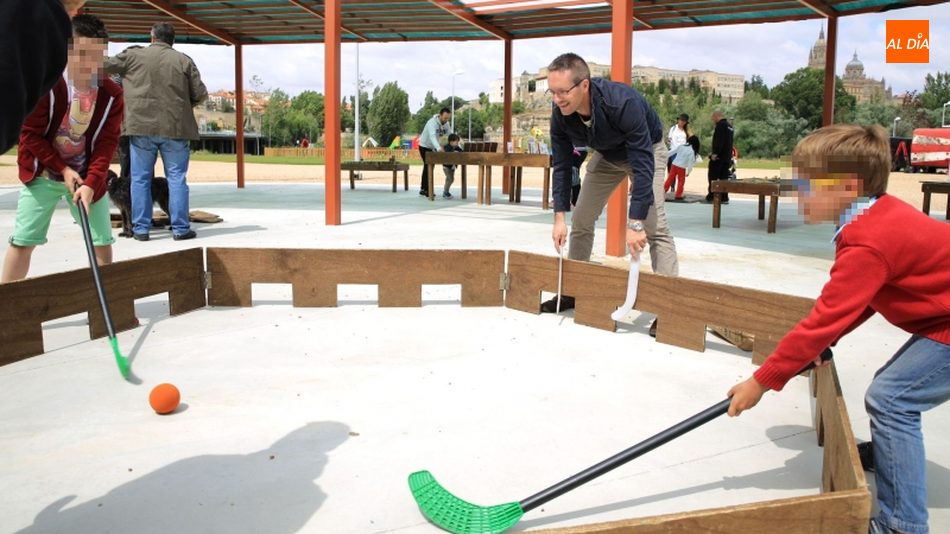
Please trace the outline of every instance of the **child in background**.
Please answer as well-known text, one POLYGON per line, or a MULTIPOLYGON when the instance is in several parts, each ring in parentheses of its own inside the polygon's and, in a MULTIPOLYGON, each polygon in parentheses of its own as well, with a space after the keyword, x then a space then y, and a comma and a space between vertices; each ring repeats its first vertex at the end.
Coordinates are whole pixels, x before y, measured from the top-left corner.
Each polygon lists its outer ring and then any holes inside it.
MULTIPOLYGON (((450 192, 450 188, 454 180, 454 175, 457 165, 443 165, 443 169, 445 174, 445 183, 444 187, 443 198, 448 199, 454 198, 450 192)), ((454 133, 453 133, 448 136, 448 141, 444 148, 444 152, 461 152, 462 148, 459 146, 460 142, 460 136, 454 133)))
POLYGON ((676 188, 674 200, 682 200, 685 183, 685 178, 690 174, 695 163, 700 150, 700 145, 699 138, 694 135, 688 138, 685 144, 679 145, 675 151, 671 153, 670 159, 672 163, 668 177, 664 185, 664 191, 668 193, 675 184, 676 188))
POLYGON ((926 466, 920 414, 950 399, 950 246, 950 225, 938 221, 885 192, 891 165, 888 133, 880 126, 839 125, 825 127, 802 139, 791 156, 799 195, 799 207, 808 223, 834 222, 840 225, 833 238, 837 250, 829 278, 809 315, 790 331, 752 377, 732 388, 728 394, 732 399, 728 414, 733 417, 756 405, 767 389, 779 390, 810 361, 877 312, 912 336, 876 374, 866 393, 865 402, 870 421, 871 448, 880 514, 870 520, 869 533, 928 533, 926 466))

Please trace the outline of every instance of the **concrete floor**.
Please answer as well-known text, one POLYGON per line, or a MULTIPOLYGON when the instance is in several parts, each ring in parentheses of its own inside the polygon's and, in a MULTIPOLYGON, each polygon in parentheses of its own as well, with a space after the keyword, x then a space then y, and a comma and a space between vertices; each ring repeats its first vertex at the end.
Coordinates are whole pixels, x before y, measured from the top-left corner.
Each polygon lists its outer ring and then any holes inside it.
MULTIPOLYGON (((85 317, 73 316, 44 326, 47 354, 0 368, 0 488, 0 531, 51 532, 434 532, 415 507, 405 481, 411 471, 429 468, 449 490, 474 503, 493 504, 522 499, 722 399, 729 387, 752 372, 748 355, 711 337, 705 354, 658 344, 645 334, 651 317, 633 314, 616 334, 574 325, 570 318, 531 315, 501 308, 461 309, 456 286, 425 286, 421 310, 376 308, 373 286, 341 286, 341 308, 294 309, 287 285, 255 285, 252 308, 210 308, 171 318, 162 295, 136 302, 142 327, 119 334, 120 347, 132 358, 138 385, 120 381, 105 340, 87 341, 85 317), (172 416, 158 417, 147 407, 148 390, 163 381, 180 387, 184 405, 172 416)), ((492 207, 461 200, 428 202, 411 191, 392 194, 386 186, 360 185, 356 191, 344 190, 344 225, 325 227, 322 186, 271 183, 240 190, 221 184, 192 185, 192 207, 220 214, 225 222, 196 226, 200 240, 175 243, 166 231, 155 231, 149 243, 120 240, 114 249, 117 261, 195 246, 250 246, 328 248, 492 248, 552 254, 549 213, 540 211, 539 191, 526 191, 522 206, 508 204, 497 191, 492 207)), ((805 380, 795 379, 782 394, 769 394, 760 406, 736 420, 722 418, 532 512, 518 526, 521 530, 570 525, 818 493, 821 451, 815 444, 805 380)), ((825 282, 833 253, 830 225, 804 226, 789 202, 780 204, 778 234, 767 235, 752 198, 736 196, 724 209, 722 229, 712 230, 709 205, 667 204, 677 242, 682 276, 813 297, 825 282)), ((839 344, 836 361, 857 437, 868 438, 862 395, 873 373, 908 337, 876 317, 839 344)), ((925 416, 932 532, 950 532, 950 411, 944 406, 925 416)), ((55 216, 48 244, 36 250, 32 276, 86 267, 81 235, 63 208, 55 216)), ((11 232, 18 187, 0 187, 0 235, 11 232)), ((604 249, 602 231, 594 250, 604 249)))

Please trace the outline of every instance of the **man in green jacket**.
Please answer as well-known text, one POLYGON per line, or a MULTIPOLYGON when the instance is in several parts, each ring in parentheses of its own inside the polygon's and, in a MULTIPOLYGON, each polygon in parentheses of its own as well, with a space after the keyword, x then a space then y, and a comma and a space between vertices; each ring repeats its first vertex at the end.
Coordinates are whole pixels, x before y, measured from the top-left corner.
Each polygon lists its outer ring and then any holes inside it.
POLYGON ((152 220, 151 186, 157 154, 161 153, 169 189, 169 206, 173 239, 180 240, 195 238, 197 234, 190 228, 189 213, 189 191, 186 181, 189 158, 189 140, 199 139, 198 130, 192 108, 205 100, 208 94, 197 67, 190 57, 173 49, 175 31, 171 23, 154 24, 151 31, 151 44, 147 47, 132 47, 105 61, 104 69, 109 73, 122 76, 125 95, 125 113, 124 134, 130 137, 132 177, 131 191, 133 236, 138 241, 148 241, 152 220))

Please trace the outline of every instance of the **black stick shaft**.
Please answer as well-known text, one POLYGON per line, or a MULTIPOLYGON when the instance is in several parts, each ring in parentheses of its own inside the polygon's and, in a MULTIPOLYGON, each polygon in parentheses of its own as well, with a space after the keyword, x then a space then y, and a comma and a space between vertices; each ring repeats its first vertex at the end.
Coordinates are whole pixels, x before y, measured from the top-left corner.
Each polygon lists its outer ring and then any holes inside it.
POLYGON ((727 398, 713 406, 619 453, 523 500, 519 503, 525 512, 529 511, 610 471, 625 464, 634 459, 714 419, 727 412, 731 399, 727 398))
POLYGON ((92 237, 88 218, 84 204, 80 198, 77 206, 86 248, 91 270, 93 275, 94 281, 107 329, 108 334, 110 338, 116 338, 114 327, 104 289, 94 249, 92 237))
MULTIPOLYGON (((727 398, 699 413, 613 456, 519 502, 522 509, 526 512, 550 501, 565 493, 574 489, 650 451, 697 428, 727 412, 731 402, 731 398, 727 398)), ((833 356, 831 349, 827 347, 821 354, 822 361, 829 361, 833 356)), ((813 362, 801 370, 803 372, 816 366, 813 362)))

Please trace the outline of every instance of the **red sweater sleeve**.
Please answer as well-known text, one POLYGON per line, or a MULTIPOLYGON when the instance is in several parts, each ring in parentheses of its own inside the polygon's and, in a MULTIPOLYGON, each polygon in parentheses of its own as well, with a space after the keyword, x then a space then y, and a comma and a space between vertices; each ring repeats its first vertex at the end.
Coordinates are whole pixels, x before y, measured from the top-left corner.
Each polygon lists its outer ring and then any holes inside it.
MULTIPOLYGON (((48 93, 40 101, 24 122, 19 138, 20 150, 24 150, 27 155, 38 159, 41 165, 58 173, 63 170, 66 166, 60 155, 45 136, 50 127, 50 98, 48 93)), ((28 183, 32 178, 26 179, 21 173, 21 181, 28 183)))
POLYGON ((759 383, 774 390, 781 390, 788 381, 826 348, 868 319, 874 312, 868 307, 872 299, 888 279, 889 269, 883 258, 871 248, 862 246, 844 246, 839 252, 831 271, 831 280, 824 286, 811 313, 783 337, 775 351, 753 375, 759 383))
POLYGON ((84 183, 95 190, 94 200, 98 200, 106 194, 107 188, 107 173, 113 156, 116 150, 121 131, 124 111, 124 103, 123 94, 120 90, 114 97, 105 122, 91 154, 86 176, 84 183))

